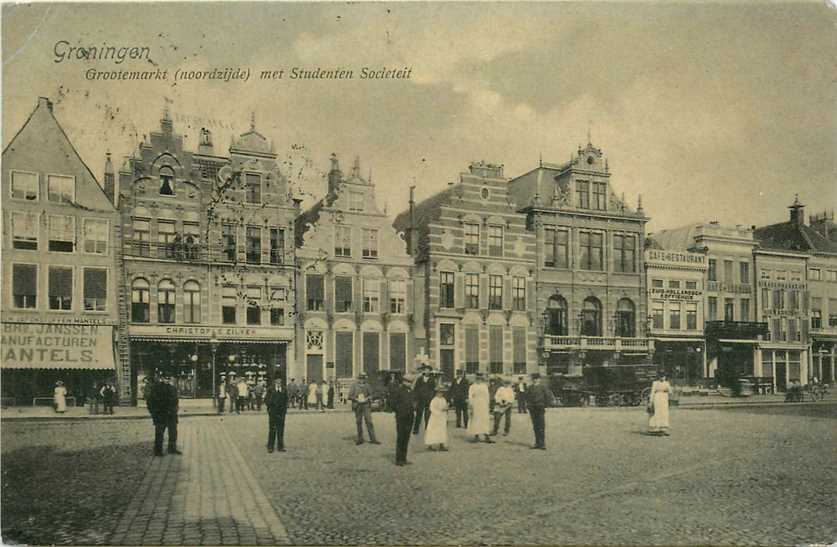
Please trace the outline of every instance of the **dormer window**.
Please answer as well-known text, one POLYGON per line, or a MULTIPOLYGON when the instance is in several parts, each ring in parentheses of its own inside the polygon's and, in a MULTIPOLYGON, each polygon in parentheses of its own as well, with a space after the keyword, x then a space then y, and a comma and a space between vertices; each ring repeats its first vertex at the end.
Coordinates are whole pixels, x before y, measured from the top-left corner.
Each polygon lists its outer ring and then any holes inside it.
POLYGON ((576 185, 577 199, 577 205, 579 208, 588 209, 590 208, 590 183, 587 181, 577 181, 576 185))
POLYGON ((160 179, 159 195, 174 195, 174 173, 172 169, 168 167, 164 167, 160 169, 159 177, 160 179))
POLYGON ((48 175, 47 179, 48 193, 48 201, 56 203, 73 203, 75 200, 75 181, 74 177, 68 176, 52 175, 48 175))
POLYGON ((349 211, 362 212, 364 209, 364 196, 362 192, 350 192, 349 211))
POLYGON ((261 204, 261 177, 257 174, 246 174, 246 202, 252 204, 261 204))
POLYGON ((606 210, 607 184, 603 182, 594 182, 593 185, 593 208, 597 210, 606 210))

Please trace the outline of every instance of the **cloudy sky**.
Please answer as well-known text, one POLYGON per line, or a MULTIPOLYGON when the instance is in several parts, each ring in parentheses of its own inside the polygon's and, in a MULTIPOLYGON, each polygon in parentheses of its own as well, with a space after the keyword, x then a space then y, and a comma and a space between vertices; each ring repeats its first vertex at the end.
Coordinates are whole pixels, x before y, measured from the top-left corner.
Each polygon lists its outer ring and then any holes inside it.
MULTIPOLYGON (((280 155, 301 143, 321 171, 327 168, 329 154, 336 151, 346 166, 359 154, 364 175, 371 168, 381 202, 393 214, 405 208, 409 185, 415 183, 419 200, 441 189, 474 159, 504 164, 507 177, 522 174, 543 161, 564 162, 590 134, 609 159, 615 191, 634 203, 641 193, 652 231, 710 219, 730 224, 764 224, 784 220, 795 192, 811 211, 837 207, 837 31, 837 11, 824 3, 748 5, 559 3, 471 4, 422 3, 318 4, 167 4, 39 4, 3 6, 2 143, 7 145, 41 95, 52 97, 60 121, 93 171, 101 177, 106 148, 119 158, 132 152, 141 136, 157 128, 166 101, 175 115, 213 119, 216 149, 226 150, 232 134, 246 131, 253 111, 258 129, 274 142, 280 155), (83 79, 86 68, 138 70, 152 68, 147 62, 73 61, 54 63, 54 43, 63 40, 75 46, 148 46, 155 66, 167 69, 251 68, 249 82, 91 82, 83 79), (257 81, 259 70, 331 68, 412 68, 412 79, 404 81, 257 81)), ((193 149, 201 125, 176 124, 193 149)), ((321 195, 323 185, 314 181, 309 191, 321 195)))

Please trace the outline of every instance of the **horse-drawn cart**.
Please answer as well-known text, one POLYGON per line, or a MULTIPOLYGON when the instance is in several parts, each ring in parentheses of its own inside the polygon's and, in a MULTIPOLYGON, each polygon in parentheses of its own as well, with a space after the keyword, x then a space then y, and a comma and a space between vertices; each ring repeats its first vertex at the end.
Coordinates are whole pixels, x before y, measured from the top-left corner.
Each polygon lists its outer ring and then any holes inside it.
POLYGON ((638 406, 647 400, 651 384, 656 376, 657 368, 655 364, 641 364, 598 366, 584 366, 582 376, 571 377, 558 375, 551 377, 551 387, 563 406, 638 406))

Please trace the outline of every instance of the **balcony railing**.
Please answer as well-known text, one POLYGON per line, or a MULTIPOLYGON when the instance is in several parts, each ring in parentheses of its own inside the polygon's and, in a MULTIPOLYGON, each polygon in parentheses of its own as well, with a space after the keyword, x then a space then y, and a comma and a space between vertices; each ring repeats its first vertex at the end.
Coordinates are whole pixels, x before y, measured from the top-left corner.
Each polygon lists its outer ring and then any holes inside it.
POLYGON ((647 351, 653 348, 653 341, 647 338, 605 337, 577 336, 566 336, 544 335, 544 350, 571 350, 582 349, 601 350, 624 351, 647 351))
POLYGON ((707 338, 722 338, 753 339, 759 336, 765 337, 769 335, 768 323, 762 322, 732 321, 707 321, 705 325, 705 331, 707 338))
POLYGON ((184 262, 235 262, 236 257, 240 263, 270 265, 283 265, 284 249, 270 250, 263 252, 254 252, 250 249, 236 248, 231 249, 223 246, 208 246, 201 244, 178 242, 163 243, 132 240, 126 240, 124 247, 124 255, 128 257, 143 257, 184 262))

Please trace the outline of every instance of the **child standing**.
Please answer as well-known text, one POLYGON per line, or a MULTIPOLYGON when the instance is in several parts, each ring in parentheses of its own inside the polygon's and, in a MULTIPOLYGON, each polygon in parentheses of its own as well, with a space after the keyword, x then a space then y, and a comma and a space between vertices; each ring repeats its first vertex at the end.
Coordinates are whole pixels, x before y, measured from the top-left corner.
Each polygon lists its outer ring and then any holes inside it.
POLYGON ((438 445, 439 451, 448 451, 446 444, 448 443, 447 422, 447 416, 448 404, 445 395, 445 388, 440 384, 435 389, 435 394, 430 403, 430 418, 425 433, 425 444, 431 450, 436 450, 435 445, 438 445))

